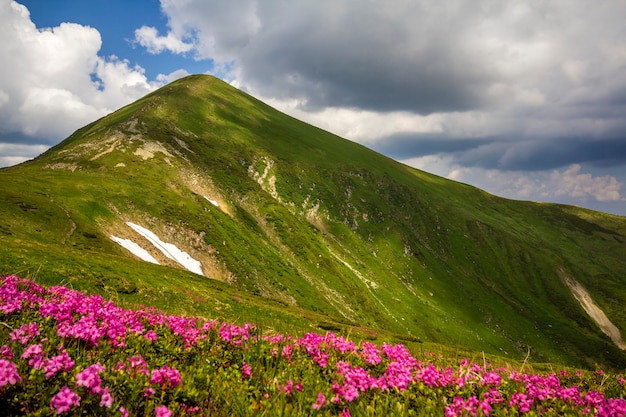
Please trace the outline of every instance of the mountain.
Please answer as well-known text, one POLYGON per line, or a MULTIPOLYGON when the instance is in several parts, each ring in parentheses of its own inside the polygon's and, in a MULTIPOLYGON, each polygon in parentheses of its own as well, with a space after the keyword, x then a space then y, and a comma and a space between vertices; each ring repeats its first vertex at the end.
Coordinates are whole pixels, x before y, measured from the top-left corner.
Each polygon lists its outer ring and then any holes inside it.
POLYGON ((197 75, 180 79, 111 114, 88 125, 32 161, 0 170, 0 273, 32 277, 48 285, 63 283, 129 303, 157 304, 168 311, 218 315, 232 320, 262 321, 271 328, 287 327, 359 332, 364 337, 391 336, 414 343, 438 343, 460 349, 504 355, 510 358, 585 366, 626 367, 626 354, 620 332, 626 325, 626 218, 570 206, 507 200, 474 188, 408 167, 364 147, 287 116, 214 77, 197 75))

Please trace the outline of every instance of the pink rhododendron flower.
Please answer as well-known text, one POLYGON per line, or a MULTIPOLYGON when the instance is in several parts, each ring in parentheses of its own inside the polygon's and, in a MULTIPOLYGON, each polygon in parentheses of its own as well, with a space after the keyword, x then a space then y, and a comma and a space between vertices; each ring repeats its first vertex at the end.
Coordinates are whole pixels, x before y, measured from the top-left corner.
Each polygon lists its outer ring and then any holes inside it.
POLYGON ((280 390, 284 391, 287 396, 290 396, 292 394, 294 387, 296 391, 301 392, 302 390, 302 385, 299 381, 294 385, 293 381, 291 379, 286 382, 286 384, 279 386, 279 390, 280 390))
POLYGON ((98 363, 97 363, 90 366, 84 370, 78 373, 76 377, 76 386, 83 386, 90 389, 90 394, 100 394, 102 391, 101 385, 101 381, 99 373, 105 370, 104 366, 98 363))
POLYGON ((610 398, 597 408, 597 415, 600 417, 605 417, 614 416, 619 417, 626 416, 626 399, 622 398, 610 398))
POLYGON ((43 365, 43 348, 41 344, 34 344, 29 346, 22 354, 21 357, 23 359, 29 359, 28 364, 36 369, 40 369, 43 365))
POLYGON ((380 355, 381 351, 375 344, 367 342, 363 342, 362 347, 361 356, 364 358, 365 362, 371 365, 376 365, 381 363, 382 359, 380 355))
POLYGON ((220 326, 219 334, 222 340, 231 343, 236 346, 242 346, 242 344, 250 339, 250 330, 254 329, 253 325, 249 323, 245 323, 244 326, 230 325, 232 324, 224 323, 220 326))
POLYGON ((185 414, 192 414, 197 412, 200 411, 200 407, 196 406, 189 406, 185 404, 180 404, 181 408, 185 414))
POLYGON ((54 357, 47 359, 43 359, 43 366, 45 374, 45 378, 48 379, 55 375, 57 373, 62 371, 67 372, 74 366, 74 362, 66 351, 63 351, 62 353, 54 357))
POLYGON ((51 400, 50 407, 58 414, 64 413, 70 410, 74 406, 78 406, 80 403, 80 396, 66 386, 64 386, 57 394, 53 396, 51 400))
POLYGON ((517 392, 512 395, 510 400, 508 404, 509 407, 515 407, 517 406, 520 413, 528 413, 533 405, 533 400, 531 397, 530 399, 523 393, 517 392))
MULTIPOLYGON (((414 388, 433 400, 432 413, 459 417, 496 415, 558 413, 605 417, 626 416, 626 401, 623 397, 624 375, 571 371, 555 371, 552 375, 532 374, 493 368, 488 363, 477 365, 464 358, 456 365, 441 365, 442 355, 423 353, 420 357, 434 358, 433 363, 418 361, 405 346, 384 343, 381 347, 367 341, 359 345, 333 333, 322 334, 310 333, 298 339, 278 334, 260 337, 251 325, 238 326, 199 318, 168 316, 151 307, 133 311, 120 308, 98 296, 89 296, 65 287, 44 288, 16 277, 0 278, 0 312, 17 312, 6 320, 13 330, 5 331, 6 344, 0 347, 0 392, 36 392, 32 384, 41 382, 43 375, 50 381, 38 387, 53 413, 111 414, 126 417, 145 409, 130 402, 126 407, 115 406, 112 390, 101 385, 105 375, 121 382, 134 379, 132 397, 125 397, 126 391, 120 391, 121 398, 133 398, 150 409, 159 417, 170 417, 174 414, 165 404, 152 408, 171 395, 163 390, 181 386, 183 377, 175 367, 178 361, 151 371, 141 355, 125 357, 126 352, 143 352, 152 359, 158 331, 164 341, 191 349, 202 341, 219 343, 226 342, 231 353, 253 355, 253 343, 266 343, 257 351, 265 352, 278 369, 270 378, 265 367, 254 368, 261 381, 277 381, 278 375, 295 375, 277 367, 303 364, 306 368, 298 375, 312 385, 302 397, 315 411, 330 405, 328 411, 345 417, 351 415, 348 406, 358 409, 375 397, 383 399, 374 406, 374 412, 381 415, 395 412, 379 404, 396 402, 393 396, 401 391, 414 388), (68 339, 63 341, 70 349, 50 346, 51 342, 41 336, 51 332, 68 339), (75 392, 66 386, 49 399, 63 382, 73 377, 79 390, 75 392), (75 365, 70 353, 81 364, 77 375, 58 375, 72 369, 75 365), (98 361, 114 364, 107 375, 98 361), (18 371, 26 369, 30 378, 22 378, 18 371), (124 351, 126 337, 133 350, 124 351), (99 397, 81 400, 86 393, 99 397), (332 393, 328 400, 320 390, 332 393), (315 373, 314 379, 309 379, 309 369, 315 373), (316 399, 306 397, 318 391, 316 399)), ((302 389, 302 384, 289 379, 283 384, 276 382, 285 402, 302 400, 287 397, 302 389)), ((201 413, 205 410, 179 403, 175 406, 177 414, 201 413)), ((240 367, 243 380, 252 376, 252 367, 243 360, 240 367)), ((219 365, 197 352, 200 360, 219 365)), ((264 392, 262 399, 270 399, 270 393, 264 392)), ((247 396, 235 400, 250 401, 247 396)), ((185 396, 186 386, 179 390, 185 396)))
POLYGON ((12 359, 14 356, 14 354, 11 349, 8 345, 2 345, 4 346, 0 347, 0 356, 5 359, 12 359))
POLYGON ((148 340, 153 342, 157 340, 158 337, 155 331, 153 330, 149 330, 144 336, 144 338, 148 340))
POLYGON ((172 388, 176 388, 181 382, 181 377, 179 371, 166 365, 159 369, 153 370, 151 376, 150 383, 160 385, 164 387, 169 386, 172 388))
POLYGON ((219 321, 214 319, 210 320, 209 320, 202 325, 201 330, 203 332, 208 332, 208 331, 216 329, 219 325, 219 321))
POLYGON ((22 378, 20 377, 15 363, 5 359, 0 359, 0 387, 7 385, 7 384, 14 385, 18 382, 22 381, 22 378))
POLYGON ((172 413, 168 408, 167 406, 161 405, 155 409, 155 413, 156 417, 171 417, 172 413))
POLYGON ((134 355, 136 356, 133 356, 126 361, 130 363, 130 365, 131 369, 138 373, 143 373, 147 375, 149 374, 148 367, 146 362, 143 358, 143 357, 139 355, 134 355))
POLYGON ((252 369, 251 366, 244 361, 243 360, 242 371, 242 378, 245 379, 250 378, 252 369))
POLYGON ((346 401, 351 402, 358 398, 359 394, 358 390, 353 386, 347 386, 344 392, 343 396, 346 401))
POLYGON ((314 409, 318 410, 322 408, 327 402, 327 401, 323 393, 319 392, 317 396, 317 399, 315 403, 313 403, 311 407, 314 409))
POLYGON ((108 387, 103 390, 103 391, 101 395, 101 400, 99 404, 102 407, 111 408, 112 404, 113 404, 114 400, 112 396, 109 391, 108 387))
POLYGON ((11 341, 19 341, 22 345, 26 345, 32 338, 40 334, 38 323, 34 322, 33 323, 25 324, 18 329, 13 330, 10 334, 9 337, 11 341))

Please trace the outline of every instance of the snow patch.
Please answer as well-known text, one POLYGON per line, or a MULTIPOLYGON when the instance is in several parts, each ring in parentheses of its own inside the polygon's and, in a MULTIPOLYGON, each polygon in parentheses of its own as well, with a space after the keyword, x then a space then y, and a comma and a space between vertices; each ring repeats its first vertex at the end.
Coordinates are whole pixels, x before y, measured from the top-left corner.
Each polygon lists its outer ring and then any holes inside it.
POLYGON ((173 244, 161 241, 154 233, 147 229, 130 222, 125 223, 151 243, 167 257, 177 262, 190 271, 203 276, 202 264, 193 258, 186 252, 182 251, 173 244))
POLYGON ((143 260, 158 265, 159 263, 153 256, 140 246, 136 243, 129 239, 124 239, 111 235, 109 238, 131 252, 133 254, 143 260))
POLYGON ((204 198, 216 207, 219 207, 219 203, 215 200, 209 199, 208 197, 204 196, 203 196, 204 198))

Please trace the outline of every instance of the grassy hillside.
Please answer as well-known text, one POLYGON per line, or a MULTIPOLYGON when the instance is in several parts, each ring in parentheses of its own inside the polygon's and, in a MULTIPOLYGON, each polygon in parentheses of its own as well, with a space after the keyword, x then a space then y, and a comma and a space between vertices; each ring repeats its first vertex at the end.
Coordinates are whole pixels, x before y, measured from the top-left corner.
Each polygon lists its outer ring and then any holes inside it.
POLYGON ((501 359, 484 355, 443 355, 428 351, 410 351, 402 344, 378 344, 344 337, 331 332, 309 332, 298 337, 260 328, 249 322, 239 326, 217 320, 167 314, 154 308, 125 309, 96 295, 89 295, 61 286, 45 288, 29 280, 7 275, 0 278, 0 344, 0 407, 3 415, 55 416, 60 414, 74 416, 106 416, 115 415, 175 417, 182 416, 425 416, 512 415, 623 416, 626 409, 626 381, 621 374, 550 367, 550 372, 538 372, 529 362, 501 364, 501 359))
POLYGON ((580 366, 626 366, 626 354, 590 319, 565 283, 566 278, 578 281, 617 328, 626 330, 626 219, 573 207, 506 200, 473 188, 407 167, 370 150, 285 115, 221 81, 208 76, 192 76, 177 81, 81 129, 37 159, 0 172, 0 273, 29 275, 46 284, 66 282, 79 289, 100 292, 133 303, 158 304, 161 309, 258 322, 257 317, 300 328, 363 329, 408 340, 439 343, 521 359, 531 352, 531 360, 560 362, 580 366), (125 222, 141 225, 201 262, 205 276, 194 275, 156 250, 125 222), (111 240, 110 235, 132 240, 151 252, 162 266, 146 263, 111 240))

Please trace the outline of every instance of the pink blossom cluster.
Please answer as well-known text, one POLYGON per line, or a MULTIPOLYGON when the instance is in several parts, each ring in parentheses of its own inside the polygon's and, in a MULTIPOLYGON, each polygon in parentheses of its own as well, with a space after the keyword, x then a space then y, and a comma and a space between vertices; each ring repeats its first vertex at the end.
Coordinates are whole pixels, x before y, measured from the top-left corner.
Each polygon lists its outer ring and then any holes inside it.
POLYGON ((105 367, 100 364, 101 363, 96 363, 79 372, 76 376, 76 386, 83 386, 89 389, 90 394, 100 394, 106 389, 102 388, 102 381, 99 374, 105 370, 105 367))
POLYGON ((158 369, 153 370, 151 374, 150 383, 155 384, 160 386, 164 389, 171 388, 176 388, 182 382, 180 373, 177 369, 169 367, 168 365, 164 365, 164 366, 158 369))
POLYGON ((229 342, 236 346, 241 346, 247 341, 251 340, 251 332, 255 327, 249 323, 245 323, 244 326, 239 326, 232 324, 222 323, 219 330, 219 335, 222 340, 229 342))
POLYGON ((38 324, 35 322, 31 323, 25 324, 18 329, 16 329, 10 332, 9 339, 12 341, 19 341, 22 345, 26 345, 32 338, 40 334, 38 324))
POLYGON ((128 364, 128 369, 126 363, 120 362, 118 363, 117 368, 118 371, 122 371, 126 369, 128 374, 134 377, 138 374, 142 374, 149 375, 148 364, 141 355, 135 355, 125 360, 128 364))
MULTIPOLYGON (((547 405, 559 400, 562 404, 574 406, 585 414, 604 416, 626 416, 626 400, 621 398, 607 400, 601 392, 591 391, 583 395, 578 386, 563 386, 559 378, 553 373, 545 376, 534 374, 507 373, 504 369, 483 369, 478 364, 463 360, 459 369, 440 368, 428 363, 422 363, 414 358, 406 347, 402 345, 383 344, 381 349, 372 344, 365 343, 359 348, 346 342, 341 338, 331 333, 324 335, 310 333, 297 340, 296 345, 300 347, 322 368, 328 367, 328 357, 340 357, 347 354, 357 354, 365 362, 365 366, 353 365, 350 361, 338 360, 335 365, 337 378, 331 385, 333 395, 330 402, 338 404, 354 402, 362 393, 369 391, 405 390, 421 386, 432 388, 449 388, 453 389, 471 387, 470 393, 475 391, 480 395, 471 394, 466 398, 457 394, 445 408, 446 417, 463 416, 489 415, 494 408, 506 406, 522 414, 543 408, 550 409, 547 405), (498 389, 504 381, 521 384, 522 390, 513 393, 507 402, 498 389), (385 364, 384 371, 377 373, 371 372, 381 363, 385 364)), ((319 409, 329 402, 321 392, 312 408, 319 409)))
POLYGON ((244 361, 243 361, 242 365, 242 369, 241 371, 242 375, 242 379, 247 379, 251 377, 252 375, 252 368, 249 364, 244 361))
MULTIPOLYGON (((58 414, 68 412, 93 395, 100 406, 122 415, 130 415, 127 407, 116 405, 110 383, 118 376, 140 383, 142 396, 155 400, 155 394, 176 389, 185 383, 184 376, 172 365, 153 367, 136 351, 108 368, 99 362, 78 365, 63 346, 78 345, 86 352, 104 345, 109 352, 123 352, 130 341, 138 341, 146 346, 159 346, 161 335, 168 334, 168 343, 177 343, 179 351, 195 355, 193 348, 202 349, 201 342, 210 336, 224 344, 229 352, 247 352, 251 343, 267 343, 273 360, 283 358, 288 362, 305 360, 325 378, 329 378, 327 389, 318 392, 310 407, 315 410, 333 407, 343 415, 350 415, 349 407, 363 396, 381 393, 400 393, 410 390, 418 394, 437 392, 444 396, 442 410, 446 417, 488 415, 496 409, 509 408, 513 414, 540 414, 542 409, 550 410, 557 405, 576 407, 583 414, 603 416, 626 416, 626 401, 622 398, 606 398, 602 392, 585 391, 576 385, 567 385, 555 374, 543 375, 509 372, 463 360, 458 368, 443 367, 417 360, 404 345, 383 343, 381 347, 369 342, 359 344, 330 332, 324 335, 308 333, 299 338, 277 334, 259 337, 254 326, 248 323, 242 326, 205 319, 168 315, 151 308, 131 310, 121 308, 97 295, 88 295, 60 286, 46 289, 30 281, 10 276, 0 279, 0 316, 28 312, 31 318, 38 315, 41 323, 34 319, 10 330, 7 344, 0 347, 0 387, 13 387, 24 382, 25 373, 18 371, 27 366, 29 372, 43 374, 46 380, 57 378, 63 373, 71 373, 72 379, 51 397, 50 408, 58 414), (63 342, 52 345, 42 334, 45 323, 54 323, 55 339, 63 342)), ((307 380, 295 381, 291 374, 285 382, 276 380, 275 387, 279 394, 291 399, 311 389, 307 380)), ((242 384, 252 383, 262 371, 239 357, 242 384)), ((166 404, 154 407, 156 416, 170 417, 173 413, 166 404)), ((194 408, 179 404, 180 409, 193 413, 194 408)))
POLYGON ((57 320, 57 334, 61 337, 68 337, 83 340, 94 346, 103 340, 107 340, 114 346, 123 346, 127 332, 141 334, 145 331, 141 313, 116 307, 111 301, 106 302, 98 295, 87 295, 64 287, 56 286, 48 289, 47 297, 41 300, 39 311, 42 317, 50 317, 57 320))
POLYGON ((60 354, 53 357, 44 359, 43 362, 44 373, 46 379, 50 379, 59 372, 69 372, 74 366, 75 362, 64 349, 60 354))
POLYGON ((18 372, 16 364, 8 360, 4 359, 0 359, 0 387, 2 387, 9 384, 14 385, 22 380, 18 372))
POLYGON ((279 385, 279 390, 284 392, 287 396, 291 396, 293 392, 294 389, 299 392, 302 392, 303 388, 301 383, 297 382, 294 384, 293 380, 289 379, 284 385, 279 385))
MULTIPOLYGON (((155 334, 153 328, 146 332, 146 326, 167 324, 174 334, 187 335, 189 327, 188 320, 165 316, 153 310, 126 310, 104 301, 99 295, 87 296, 82 293, 62 287, 52 287, 46 290, 35 283, 12 276, 3 277, 0 288, 0 313, 12 314, 26 310, 38 312, 43 320, 56 320, 56 335, 64 339, 85 341, 88 347, 94 347, 105 341, 113 347, 123 348, 128 334, 155 334)), ((19 359, 35 370, 42 370, 46 381, 61 372, 72 372, 75 362, 62 345, 56 347, 57 355, 50 355, 56 348, 47 346, 47 338, 40 338, 40 328, 35 320, 9 332, 9 341, 14 348, 22 346, 19 359)), ((74 390, 66 385, 52 396, 50 406, 57 414, 65 413, 81 403, 81 397, 76 390, 84 389, 86 395, 98 395, 100 407, 111 408, 115 401, 110 388, 103 386, 101 375, 107 371, 99 362, 76 371, 74 390)), ((118 364, 117 371, 128 370, 132 376, 143 375, 150 376, 150 383, 158 385, 163 389, 171 389, 181 384, 182 379, 178 370, 167 365, 149 372, 147 364, 141 356, 137 355, 128 359, 126 363, 118 364)), ((0 351, 0 386, 17 384, 23 381, 18 371, 18 363, 10 361, 16 356, 10 345, 2 345, 0 351)), ((169 416, 172 412, 166 407, 159 407, 156 415, 169 416)), ((126 408, 120 406, 119 410, 124 416, 126 408)))
POLYGON ((72 390, 65 385, 59 392, 52 397, 50 405, 51 409, 55 410, 56 414, 64 413, 70 411, 74 407, 80 405, 81 397, 72 390))
POLYGON ((0 311, 6 314, 10 314, 21 311, 24 309, 31 309, 42 301, 42 297, 45 291, 43 287, 30 280, 24 280, 12 275, 4 277, 0 294, 2 301, 0 305, 0 311))

